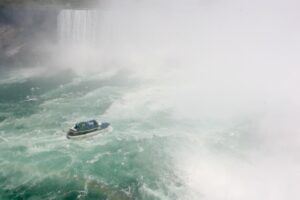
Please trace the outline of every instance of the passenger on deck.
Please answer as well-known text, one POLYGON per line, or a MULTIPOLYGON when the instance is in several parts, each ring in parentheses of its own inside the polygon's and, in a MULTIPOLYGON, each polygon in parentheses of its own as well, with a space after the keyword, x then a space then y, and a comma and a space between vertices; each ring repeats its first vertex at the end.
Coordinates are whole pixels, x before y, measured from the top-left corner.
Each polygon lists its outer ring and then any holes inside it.
POLYGON ((96 128, 98 125, 97 121, 96 120, 92 120, 93 123, 96 128))

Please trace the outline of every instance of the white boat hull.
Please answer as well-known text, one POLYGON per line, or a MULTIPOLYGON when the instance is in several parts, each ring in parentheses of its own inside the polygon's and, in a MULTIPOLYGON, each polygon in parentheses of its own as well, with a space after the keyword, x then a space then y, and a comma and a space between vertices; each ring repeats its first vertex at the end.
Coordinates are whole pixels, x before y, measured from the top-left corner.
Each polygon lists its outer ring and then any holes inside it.
POLYGON ((109 126, 103 129, 99 129, 88 133, 77 135, 73 135, 67 134, 66 138, 67 137, 69 139, 82 139, 92 137, 101 133, 107 132, 108 131, 112 129, 112 128, 113 127, 109 126))

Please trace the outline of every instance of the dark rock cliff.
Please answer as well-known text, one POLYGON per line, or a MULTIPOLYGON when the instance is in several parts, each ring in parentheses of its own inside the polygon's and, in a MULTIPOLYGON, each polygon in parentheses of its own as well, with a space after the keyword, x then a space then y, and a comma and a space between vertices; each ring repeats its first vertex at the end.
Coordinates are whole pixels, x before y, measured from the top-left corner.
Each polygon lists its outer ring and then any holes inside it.
POLYGON ((13 6, 1 6, 0 9, 0 65, 12 66, 16 66, 20 64, 33 64, 42 60, 46 56, 50 46, 56 43, 56 32, 57 16, 59 9, 52 6, 33 6, 33 7, 17 5, 13 6))
POLYGON ((0 67, 13 67, 39 64, 43 62, 47 59, 47 63, 51 58, 52 52, 54 52, 57 44, 57 16, 60 10, 64 8, 84 9, 96 5, 97 0, 89 0, 85 1, 79 0, 26 0, 28 1, 20 0, 2 0, 0 3, 0 67))
POLYGON ((103 2, 102 1, 96 0, 1 0, 0 2, 0 6, 15 5, 22 6, 30 4, 31 5, 59 5, 65 7, 73 7, 73 8, 77 7, 81 8, 88 7, 95 7, 93 6, 98 5, 99 2, 103 2))

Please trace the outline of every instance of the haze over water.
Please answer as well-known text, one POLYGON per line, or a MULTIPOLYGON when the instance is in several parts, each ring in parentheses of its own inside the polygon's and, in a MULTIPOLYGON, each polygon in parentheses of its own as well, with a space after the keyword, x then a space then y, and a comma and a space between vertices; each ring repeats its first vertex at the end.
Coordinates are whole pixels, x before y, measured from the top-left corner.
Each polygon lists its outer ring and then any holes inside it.
POLYGON ((195 1, 107 1, 94 9, 82 10, 62 9, 58 15, 58 43, 55 49, 55 59, 47 63, 2 70, 0 77, 0 199, 106 199, 119 200, 123 199, 204 200, 271 200, 299 199, 300 161, 299 156, 300 146, 299 125, 300 103, 299 74, 300 28, 298 24, 300 4, 296 1, 195 1), (111 122, 113 131, 87 139, 75 141, 66 139, 66 131, 77 121, 95 119, 111 122))

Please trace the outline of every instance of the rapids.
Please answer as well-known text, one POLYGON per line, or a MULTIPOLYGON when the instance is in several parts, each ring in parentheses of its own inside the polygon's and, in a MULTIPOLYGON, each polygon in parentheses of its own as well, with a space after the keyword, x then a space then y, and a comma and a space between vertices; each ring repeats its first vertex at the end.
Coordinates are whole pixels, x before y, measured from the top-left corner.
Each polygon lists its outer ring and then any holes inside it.
POLYGON ((81 10, 61 9, 57 17, 57 44, 49 45, 56 52, 44 63, 32 59, 32 66, 22 66, 11 68, 1 65, 0 78, 0 199, 51 199, 170 200, 299 200, 300 161, 299 156, 300 147, 299 120, 300 107, 299 70, 299 30, 298 25, 299 11, 297 2, 262 1, 141 1, 128 0, 124 1, 109 1, 97 10, 81 10), (113 130, 95 137, 76 141, 66 139, 66 132, 75 122, 95 119, 111 123, 113 130))
MULTIPOLYGON (((279 170, 291 166, 294 173, 298 166, 283 152, 276 154, 275 146, 266 143, 265 132, 275 132, 263 126, 274 122, 270 119, 258 115, 218 118, 204 117, 199 114, 188 116, 183 113, 177 103, 170 101, 179 88, 173 92, 173 85, 168 82, 143 80, 137 76, 128 76, 125 71, 85 75, 79 75, 70 70, 50 74, 34 72, 22 77, 15 70, 11 73, 2 73, 0 89, 1 100, 0 105, 0 195, 1 199, 108 199, 116 200, 139 199, 220 199, 226 196, 232 199, 248 198, 252 192, 259 191, 254 196, 258 198, 267 194, 260 190, 261 184, 268 184, 269 189, 285 184, 271 181, 279 178, 291 183, 297 180, 279 170), (114 131, 91 138, 77 141, 66 140, 66 130, 76 122, 91 118, 110 121, 114 131), (287 164, 275 165, 280 160, 287 164), (266 177, 260 181, 261 172, 266 177), (272 171, 267 170, 274 164, 272 171)), ((296 186, 289 189, 296 190, 296 186)), ((286 194, 278 191, 280 195, 286 194)))
MULTIPOLYGON (((134 115, 131 110, 120 110, 120 113, 114 113, 113 108, 121 106, 123 96, 136 88, 129 81, 123 80, 119 73, 110 78, 100 79, 72 76, 68 77, 56 75, 45 77, 37 76, 11 82, 3 82, 0 89, 1 99, 1 142, 0 146, 1 150, 0 162, 1 168, 1 188, 0 193, 1 199, 26 199, 39 198, 48 199, 130 199, 151 198, 155 194, 161 192, 167 192, 167 186, 163 181, 170 181, 177 178, 168 169, 168 158, 165 153, 167 147, 168 135, 161 131, 169 123, 165 112, 150 113, 147 117, 140 118, 134 115), (66 139, 66 130, 78 120, 90 118, 103 119, 111 121, 114 130, 112 132, 89 139, 75 142, 66 139), (141 190, 149 191, 143 194, 141 190), (169 180, 164 180, 167 176, 169 180)), ((145 110, 138 110, 140 115, 147 114, 145 110)))

